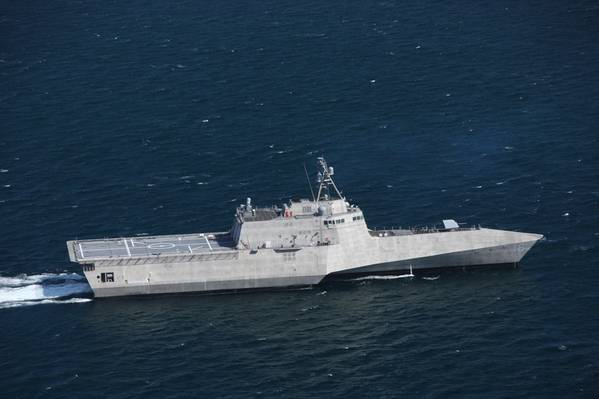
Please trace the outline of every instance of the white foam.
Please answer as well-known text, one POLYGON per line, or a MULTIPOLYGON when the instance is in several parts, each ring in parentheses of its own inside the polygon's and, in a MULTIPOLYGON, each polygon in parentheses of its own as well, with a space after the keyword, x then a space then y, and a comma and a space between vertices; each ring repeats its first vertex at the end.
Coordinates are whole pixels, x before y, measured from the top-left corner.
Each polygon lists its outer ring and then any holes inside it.
POLYGON ((319 307, 319 305, 312 305, 314 306, 310 306, 306 308, 304 308, 303 307, 302 312, 305 312, 318 309, 319 307))
POLYGON ((72 298, 70 299, 64 299, 66 300, 56 299, 33 300, 27 301, 18 301, 6 303, 0 303, 0 309, 11 308, 26 306, 36 305, 43 304, 60 304, 79 303, 83 303, 93 301, 89 298, 72 298))
POLYGON ((422 277, 422 279, 431 281, 436 280, 440 278, 440 276, 435 276, 433 277, 422 277))
POLYGON ((91 294, 91 289, 83 276, 73 273, 63 273, 57 274, 45 273, 43 274, 33 275, 29 276, 25 274, 13 277, 0 277, 0 308, 50 303, 64 303, 85 302, 89 300, 88 298, 72 298, 75 296, 87 295, 91 294), (60 298, 69 298, 65 300, 60 298))
POLYGON ((36 275, 29 275, 23 274, 12 277, 6 277, 0 276, 0 288, 9 287, 18 287, 42 282, 43 281, 49 282, 54 281, 70 280, 75 281, 85 281, 85 277, 81 275, 74 273, 62 273, 58 274, 48 273, 44 273, 36 275))
POLYGON ((352 279, 350 280, 354 281, 373 280, 393 280, 397 279, 410 278, 414 276, 410 274, 406 274, 404 275, 375 275, 360 277, 352 279))

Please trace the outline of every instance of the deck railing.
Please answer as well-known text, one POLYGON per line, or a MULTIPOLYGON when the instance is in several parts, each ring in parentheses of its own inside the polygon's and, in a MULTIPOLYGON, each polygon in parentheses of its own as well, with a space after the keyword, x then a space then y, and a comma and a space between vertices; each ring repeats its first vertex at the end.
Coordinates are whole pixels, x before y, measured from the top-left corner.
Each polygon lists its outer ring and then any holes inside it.
POLYGON ((434 226, 412 227, 405 228, 399 227, 393 227, 389 228, 385 227, 381 228, 376 227, 368 231, 373 236, 383 237, 386 236, 398 236, 402 235, 423 234, 435 233, 444 232, 467 231, 480 230, 480 224, 475 226, 467 227, 451 228, 447 229, 434 226))

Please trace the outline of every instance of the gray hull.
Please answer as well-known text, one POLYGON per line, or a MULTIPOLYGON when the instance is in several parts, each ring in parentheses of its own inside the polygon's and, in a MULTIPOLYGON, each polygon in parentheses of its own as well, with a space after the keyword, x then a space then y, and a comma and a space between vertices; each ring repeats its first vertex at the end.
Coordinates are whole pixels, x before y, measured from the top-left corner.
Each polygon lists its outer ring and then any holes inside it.
POLYGON ((481 228, 462 228, 454 220, 443 220, 443 228, 369 230, 360 208, 346 201, 332 179, 333 170, 319 157, 320 171, 318 177, 319 188, 313 200, 290 201, 281 208, 254 208, 249 197, 246 203, 237 208, 233 224, 229 232, 93 240, 67 241, 71 261, 82 264, 85 275, 97 297, 192 292, 228 291, 302 286, 319 284, 326 276, 350 273, 390 273, 413 269, 430 269, 501 264, 517 264, 542 235, 481 228))
POLYGON ((96 287, 94 290, 94 297, 110 297, 121 296, 144 295, 176 294, 183 293, 199 293, 203 292, 208 293, 258 290, 284 288, 304 287, 318 284, 322 280, 321 276, 307 276, 303 278, 270 278, 254 280, 228 280, 205 282, 175 283, 162 284, 130 285, 123 287, 96 287))
POLYGON ((326 276, 344 274, 368 274, 402 272, 412 268, 416 270, 517 263, 541 236, 530 234, 487 229, 379 237, 357 229, 344 232, 354 237, 351 247, 341 244, 296 248, 290 250, 266 248, 251 250, 230 249, 205 254, 187 255, 158 255, 142 257, 121 257, 99 260, 85 266, 84 271, 96 297, 197 292, 228 291, 305 286, 319 284, 326 276), (111 281, 103 281, 101 276, 111 273, 111 281), (419 256, 423 253, 436 253, 429 256, 419 256))

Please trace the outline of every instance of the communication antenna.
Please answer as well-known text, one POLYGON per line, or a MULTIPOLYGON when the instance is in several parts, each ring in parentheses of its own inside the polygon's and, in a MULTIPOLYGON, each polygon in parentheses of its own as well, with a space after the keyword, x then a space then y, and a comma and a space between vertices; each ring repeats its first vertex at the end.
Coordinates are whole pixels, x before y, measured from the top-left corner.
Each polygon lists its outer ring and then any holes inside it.
POLYGON ((303 165, 305 172, 308 183, 310 188, 310 193, 311 191, 312 198, 314 202, 316 201, 315 196, 311 183, 307 170, 305 162, 303 165))

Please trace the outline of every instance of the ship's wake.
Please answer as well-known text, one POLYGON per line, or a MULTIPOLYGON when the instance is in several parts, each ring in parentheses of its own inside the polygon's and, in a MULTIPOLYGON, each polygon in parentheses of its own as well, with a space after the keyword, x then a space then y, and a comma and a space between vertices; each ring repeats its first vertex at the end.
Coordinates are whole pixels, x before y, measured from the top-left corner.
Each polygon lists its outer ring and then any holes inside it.
POLYGON ((36 275, 28 275, 24 274, 13 277, 6 277, 0 276, 0 309, 7 308, 40 304, 77 303, 91 301, 92 292, 90 287, 83 276, 75 273, 63 273, 57 274, 45 273, 36 275))

